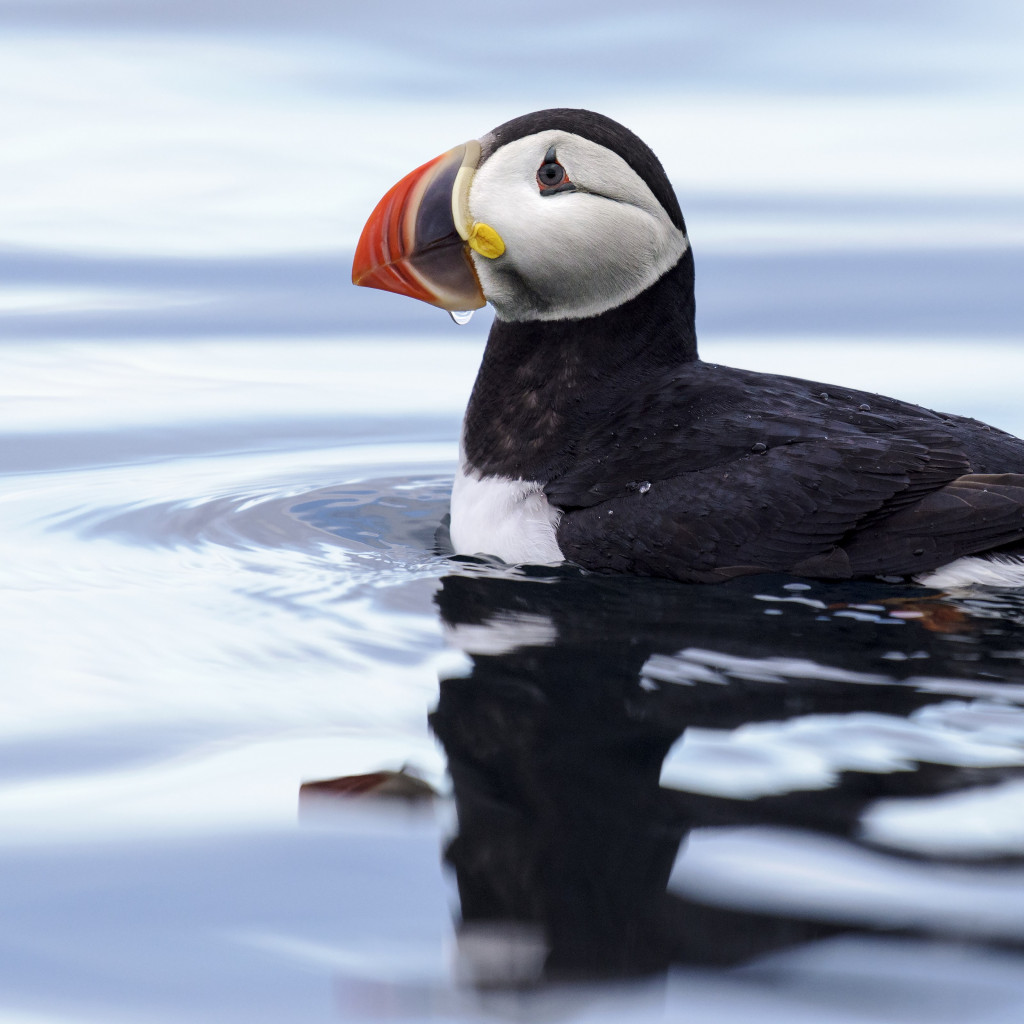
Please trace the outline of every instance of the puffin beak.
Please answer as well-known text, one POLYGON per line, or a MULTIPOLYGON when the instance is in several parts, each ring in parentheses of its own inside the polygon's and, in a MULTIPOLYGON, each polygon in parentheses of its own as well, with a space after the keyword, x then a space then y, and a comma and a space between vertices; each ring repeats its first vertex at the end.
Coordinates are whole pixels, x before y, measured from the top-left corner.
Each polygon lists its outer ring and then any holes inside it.
POLYGON ((470 246, 481 252, 481 240, 496 245, 486 232, 490 232, 503 252, 504 247, 496 233, 486 225, 473 224, 468 213, 468 189, 480 157, 480 143, 472 141, 448 151, 402 178, 379 202, 364 227, 356 249, 352 275, 353 283, 410 296, 450 311, 474 310, 486 304, 470 255, 470 246))

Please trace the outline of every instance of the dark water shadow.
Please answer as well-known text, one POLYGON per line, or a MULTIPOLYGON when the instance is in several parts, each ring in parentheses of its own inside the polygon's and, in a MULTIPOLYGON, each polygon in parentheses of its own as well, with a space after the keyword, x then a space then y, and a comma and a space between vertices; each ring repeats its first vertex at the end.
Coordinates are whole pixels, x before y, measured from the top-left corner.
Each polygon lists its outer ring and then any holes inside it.
MULTIPOLYGON (((1024 717, 1024 595, 1002 592, 955 599, 917 588, 814 584, 764 576, 714 588, 588 575, 570 569, 502 575, 470 567, 445 577, 436 599, 443 623, 470 660, 469 674, 443 679, 431 723, 449 758, 459 828, 444 854, 456 877, 460 902, 459 961, 464 978, 479 987, 516 987, 544 981, 651 976, 674 964, 735 965, 769 952, 843 933, 963 940, 964 924, 935 905, 916 920, 829 904, 772 908, 668 886, 691 837, 716 829, 782 829, 797 844, 826 838, 888 870, 895 899, 905 865, 944 863, 926 849, 888 851, 864 836, 863 816, 882 799, 918 799, 992 789, 1022 776, 1021 759, 992 757, 984 766, 953 756, 920 757, 879 733, 899 762, 888 770, 844 768, 840 755, 831 784, 740 794, 711 787, 671 788, 662 782, 662 762, 687 729, 734 731, 762 723, 808 721, 843 722, 908 722, 935 707, 983 701, 1024 717)), ((965 847, 955 861, 966 877, 990 878, 992 871, 1018 872, 1024 850, 980 854, 965 847)), ((980 924, 966 939, 1022 949, 1024 926, 990 934, 980 924)))

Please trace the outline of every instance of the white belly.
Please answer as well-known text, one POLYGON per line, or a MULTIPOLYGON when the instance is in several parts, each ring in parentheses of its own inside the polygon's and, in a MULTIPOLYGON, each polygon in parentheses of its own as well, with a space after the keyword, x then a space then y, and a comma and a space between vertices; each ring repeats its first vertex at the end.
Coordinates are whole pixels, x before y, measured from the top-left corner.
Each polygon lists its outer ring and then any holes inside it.
POLYGON ((965 556, 935 570, 915 576, 915 581, 925 586, 946 589, 976 585, 1011 587, 1024 587, 1024 561, 1016 557, 995 555, 990 557, 980 556, 965 556))
POLYGON ((492 476, 481 477, 474 471, 459 470, 452 491, 450 536, 457 554, 492 554, 511 564, 547 564, 560 562, 565 559, 555 538, 561 511, 550 506, 539 483, 492 476))

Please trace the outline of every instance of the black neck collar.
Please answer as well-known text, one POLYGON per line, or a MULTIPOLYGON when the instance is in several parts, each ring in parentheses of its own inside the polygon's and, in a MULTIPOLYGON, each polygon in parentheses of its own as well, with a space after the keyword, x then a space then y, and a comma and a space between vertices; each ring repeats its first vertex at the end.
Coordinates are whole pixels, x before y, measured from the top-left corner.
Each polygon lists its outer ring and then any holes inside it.
POLYGON ((465 418, 463 444, 468 465, 482 473, 546 482, 558 473, 572 457, 574 445, 585 430, 613 408, 621 398, 644 381, 697 358, 692 254, 688 248, 677 264, 645 292, 621 306, 587 319, 518 322, 494 321, 465 418))

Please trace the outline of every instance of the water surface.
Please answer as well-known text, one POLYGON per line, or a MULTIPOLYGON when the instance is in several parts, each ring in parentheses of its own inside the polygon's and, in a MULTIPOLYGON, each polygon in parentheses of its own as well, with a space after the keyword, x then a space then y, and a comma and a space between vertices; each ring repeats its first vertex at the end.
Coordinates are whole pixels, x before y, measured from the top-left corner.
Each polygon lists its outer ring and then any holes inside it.
POLYGON ((473 15, 474 49, 450 29, 456 10, 402 5, 389 34, 374 15, 310 1, 289 13, 256 3, 242 26, 226 5, 51 4, 0 4, 0 115, 9 144, 0 155, 0 566, 4 631, 0 712, 0 1015, 5 1021, 639 1019, 938 1022, 1021 1020, 1024 827, 1024 604, 1019 593, 757 578, 710 589, 449 558, 443 526, 461 419, 488 324, 486 314, 458 329, 439 311, 346 287, 350 250, 367 209, 409 167, 520 112, 556 102, 592 106, 625 120, 655 145, 679 190, 697 258, 700 341, 706 358, 894 394, 1024 433, 1019 286, 1024 228, 1019 117, 1017 7, 939 8, 926 26, 893 10, 783 4, 770 19, 743 3, 621 10, 597 4, 584 28, 545 9, 473 15), (302 783, 406 767, 442 794, 431 807, 299 799, 302 783), (468 80, 460 61, 491 48, 491 73, 468 80), (553 60, 566 85, 551 96, 553 60))

